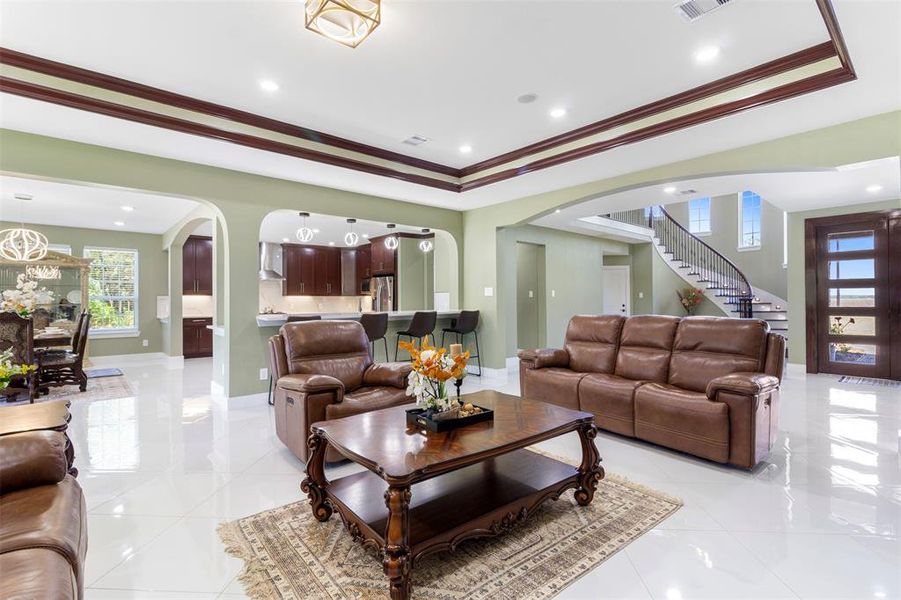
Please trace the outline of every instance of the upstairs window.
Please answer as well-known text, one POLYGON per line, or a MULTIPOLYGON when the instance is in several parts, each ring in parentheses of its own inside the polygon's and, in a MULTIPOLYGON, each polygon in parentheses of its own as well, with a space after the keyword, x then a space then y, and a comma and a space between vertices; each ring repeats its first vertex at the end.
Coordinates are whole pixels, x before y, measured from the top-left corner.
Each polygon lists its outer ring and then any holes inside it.
POLYGON ((700 198, 689 200, 689 231, 694 234, 707 234, 711 232, 710 211, 710 197, 700 198))
POLYGON ((91 326, 93 334, 138 332, 138 250, 86 247, 84 250, 84 257, 92 259, 89 275, 89 304, 92 317, 91 326))
POLYGON ((761 197, 752 191, 745 191, 741 194, 740 201, 740 225, 739 248, 759 248, 761 244, 761 197))

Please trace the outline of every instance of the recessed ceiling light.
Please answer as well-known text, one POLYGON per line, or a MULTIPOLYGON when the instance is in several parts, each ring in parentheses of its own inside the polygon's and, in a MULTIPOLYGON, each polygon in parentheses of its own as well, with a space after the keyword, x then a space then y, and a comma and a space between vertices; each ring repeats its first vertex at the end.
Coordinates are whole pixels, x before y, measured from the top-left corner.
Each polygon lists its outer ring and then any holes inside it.
POLYGON ((468 145, 463 145, 459 147, 459 152, 464 154, 468 154, 472 151, 472 147, 468 145))
POLYGON ((314 228, 312 231, 317 234, 321 232, 320 231, 318 228, 314 228))
POLYGON ((122 221, 114 221, 113 224, 120 227, 124 226, 126 224, 122 221))
POLYGON ((270 92, 274 92, 279 90, 279 85, 275 82, 271 80, 261 80, 259 83, 260 88, 265 91, 270 92))
POLYGON ((672 194, 676 192, 677 188, 674 186, 668 186, 663 189, 664 192, 668 194, 672 194))
POLYGON ((126 205, 122 205, 124 206, 121 206, 121 209, 126 212, 131 212, 135 210, 134 207, 126 205))
POLYGON ((283 240, 282 241, 286 243, 290 241, 289 238, 285 237, 281 239, 283 240))
POLYGON ((363 237, 367 239, 371 236, 368 234, 363 234, 363 237))
POLYGON ((870 193, 876 193, 882 190, 884 186, 877 184, 873 184, 866 187, 866 191, 870 193))
POLYGON ((335 244, 335 242, 329 242, 329 246, 334 246, 335 244))
POLYGON ((561 209, 555 209, 554 213, 555 211, 555 215, 556 214, 561 212, 561 209))
POLYGON ((564 117, 567 113, 567 109, 560 107, 552 109, 549 114, 553 118, 560 118, 564 117))
POLYGON ((712 61, 720 54, 720 49, 715 46, 707 46, 696 51, 694 55, 696 62, 703 63, 707 63, 712 61))

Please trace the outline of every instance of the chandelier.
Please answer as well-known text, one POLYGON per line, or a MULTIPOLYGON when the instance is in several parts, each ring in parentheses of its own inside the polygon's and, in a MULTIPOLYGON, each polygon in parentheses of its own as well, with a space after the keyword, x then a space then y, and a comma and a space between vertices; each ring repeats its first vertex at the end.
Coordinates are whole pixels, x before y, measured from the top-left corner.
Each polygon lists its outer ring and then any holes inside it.
MULTIPOLYGON (((46 256, 48 249, 48 240, 44 235, 37 231, 25 228, 23 221, 22 226, 18 228, 13 228, 0 231, 0 256, 8 260, 20 262, 31 262, 40 260, 46 256)), ((15 198, 23 203, 32 200, 32 196, 16 193, 15 198)), ((20 218, 21 216, 21 205, 20 207, 20 218)))
MULTIPOLYGON (((385 247, 390 250, 395 250, 398 246, 398 238, 394 235, 390 235, 384 239, 384 243, 385 247)), ((387 224, 387 229, 395 229, 395 224, 387 224)))
POLYGON ((350 47, 354 48, 367 38, 380 24, 380 0, 306 0, 305 17, 305 25, 307 29, 350 47))
POLYGON ((306 221, 310 215, 306 212, 300 212, 299 215, 302 219, 302 226, 296 231, 296 236, 299 241, 303 243, 307 243, 311 241, 314 235, 314 231, 307 226, 306 221))
POLYGON ((345 234, 344 241, 346 246, 351 247, 355 247, 359 241, 359 237, 357 233, 353 231, 353 226, 356 222, 356 219, 352 218, 348 218, 347 221, 351 229, 345 234))
MULTIPOLYGON (((430 252, 433 248, 433 242, 429 239, 422 239, 418 245, 419 249, 424 253, 430 252)), ((423 234, 427 234, 431 231, 425 227, 422 231, 423 234)))

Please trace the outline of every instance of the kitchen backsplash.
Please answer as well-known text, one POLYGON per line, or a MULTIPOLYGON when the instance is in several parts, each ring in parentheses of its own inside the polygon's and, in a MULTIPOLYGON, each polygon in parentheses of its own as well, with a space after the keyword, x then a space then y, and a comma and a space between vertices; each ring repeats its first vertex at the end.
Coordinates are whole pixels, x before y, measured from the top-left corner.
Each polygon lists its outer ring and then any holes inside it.
POLYGON ((187 318, 208 317, 213 317, 215 308, 213 300, 213 296, 197 295, 184 295, 182 300, 183 302, 183 317, 187 318))
POLYGON ((371 311, 371 296, 282 296, 282 283, 278 281, 261 281, 259 285, 259 308, 260 312, 270 309, 275 312, 294 313, 323 312, 360 312, 361 302, 364 313, 371 311))

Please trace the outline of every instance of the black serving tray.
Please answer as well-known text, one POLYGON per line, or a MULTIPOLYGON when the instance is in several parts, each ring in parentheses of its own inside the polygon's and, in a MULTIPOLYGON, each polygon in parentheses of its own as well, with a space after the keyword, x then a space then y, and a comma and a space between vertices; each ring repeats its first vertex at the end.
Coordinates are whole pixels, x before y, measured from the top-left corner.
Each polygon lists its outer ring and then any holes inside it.
POLYGON ((408 426, 414 426, 432 432, 443 432, 466 426, 475 423, 492 420, 494 415, 493 410, 476 405, 482 412, 470 416, 453 419, 447 419, 439 421, 435 421, 425 414, 427 409, 420 408, 406 409, 406 418, 408 426))

